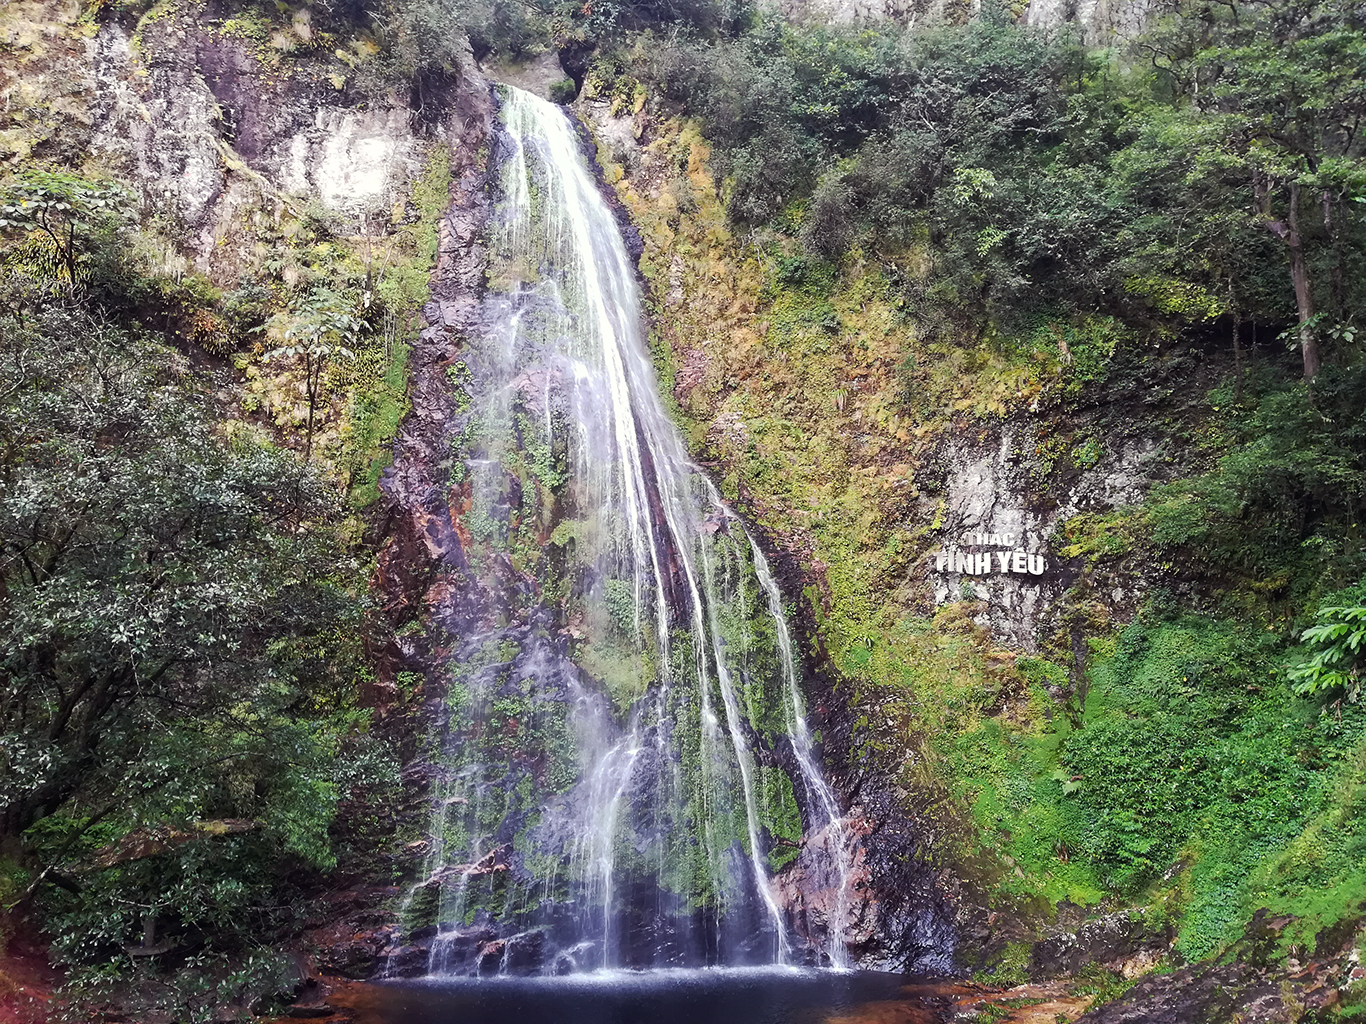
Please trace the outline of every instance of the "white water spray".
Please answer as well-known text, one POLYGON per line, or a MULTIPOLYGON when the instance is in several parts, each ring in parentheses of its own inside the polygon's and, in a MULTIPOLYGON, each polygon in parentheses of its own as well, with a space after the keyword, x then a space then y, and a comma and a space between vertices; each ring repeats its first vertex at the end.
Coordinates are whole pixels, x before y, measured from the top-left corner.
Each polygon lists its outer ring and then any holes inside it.
MULTIPOLYGON (((784 964, 795 952, 770 865, 772 802, 802 787, 808 835, 825 834, 827 886, 839 889, 823 949, 831 964, 846 966, 850 840, 833 793, 820 772, 804 717, 792 646, 776 582, 762 553, 691 460, 657 393, 633 264, 563 111, 518 89, 506 90, 501 109, 500 199, 492 222, 486 329, 452 360, 452 379, 470 380, 460 459, 447 500, 461 515, 472 566, 460 585, 485 599, 478 634, 454 636, 450 723, 440 745, 450 763, 436 792, 432 845, 422 886, 439 893, 431 971, 449 970, 447 951, 471 928, 537 927, 575 953, 573 967, 719 960, 784 964), (449 865, 477 855, 500 858, 451 882, 449 865), (751 665, 757 632, 772 638, 774 663, 751 665), (798 767, 789 781, 776 758, 782 739, 798 767), (756 703, 783 709, 762 724, 751 720, 756 703), (573 905, 573 928, 555 907, 573 905)), ((507 965, 513 947, 485 941, 486 956, 507 965)), ((414 894, 404 912, 416 925, 423 903, 414 894)))

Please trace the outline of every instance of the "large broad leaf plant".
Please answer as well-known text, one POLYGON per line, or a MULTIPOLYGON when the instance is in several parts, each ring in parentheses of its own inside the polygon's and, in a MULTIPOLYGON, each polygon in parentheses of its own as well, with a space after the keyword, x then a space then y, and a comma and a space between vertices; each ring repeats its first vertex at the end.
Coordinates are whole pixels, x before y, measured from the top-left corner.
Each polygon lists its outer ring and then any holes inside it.
POLYGON ((1358 702, 1361 694, 1363 661, 1366 657, 1366 606, 1331 604, 1320 607, 1315 624, 1305 630, 1300 637, 1305 649, 1303 658, 1289 669, 1289 677, 1296 691, 1303 695, 1340 693, 1350 703, 1358 702))

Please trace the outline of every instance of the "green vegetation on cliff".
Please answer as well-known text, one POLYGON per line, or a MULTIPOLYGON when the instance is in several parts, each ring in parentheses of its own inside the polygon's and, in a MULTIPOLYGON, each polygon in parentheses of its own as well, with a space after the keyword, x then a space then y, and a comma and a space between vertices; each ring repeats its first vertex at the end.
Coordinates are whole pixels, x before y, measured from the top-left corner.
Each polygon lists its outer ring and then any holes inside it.
POLYGON ((1357 337, 1366 236, 1361 86, 1366 29, 1356 8, 1328 3, 1186 4, 1154 19, 1145 35, 1107 51, 1087 51, 1068 31, 1036 34, 997 20, 917 31, 803 27, 759 15, 739 30, 602 37, 584 85, 585 114, 601 123, 600 158, 644 235, 643 271, 654 281, 660 361, 699 459, 714 467, 728 493, 804 566, 818 647, 850 689, 857 770, 897 777, 914 811, 957 834, 955 862, 1002 909, 1049 918, 1065 906, 1138 907, 1187 960, 1234 948, 1257 911, 1285 919, 1275 949, 1301 958, 1347 936, 1362 913, 1359 771, 1366 749, 1357 680, 1366 446, 1359 430, 1366 389, 1357 337), (1007 437, 1038 501, 1064 493, 1129 436, 1160 438, 1144 499, 1062 518, 1049 544, 1071 587, 1041 625, 1035 657, 1000 648, 972 591, 933 613, 922 564, 946 513, 949 440, 1007 437))
POLYGON ((1203 328, 1217 318, 1275 326, 1298 316, 1307 376, 1319 367, 1318 346, 1345 343, 1360 296, 1362 149, 1360 137, 1363 26, 1350 5, 1251 3, 1233 10, 1208 4, 1182 9, 1134 45, 1162 69, 1084 49, 1068 32, 1038 35, 990 20, 910 34, 879 25, 859 32, 797 28, 775 18, 759 18, 751 30, 731 40, 680 39, 627 51, 626 66, 700 119, 706 136, 720 151, 727 212, 738 223, 767 223, 787 210, 807 251, 836 262, 856 246, 887 268, 918 326, 1008 345, 1028 337, 1039 320, 1082 320, 1098 311, 1159 336, 1203 328))
POLYGON ((0 81, 12 103, 0 118, 0 570, 0 789, 0 950, 16 920, 50 937, 53 962, 66 972, 65 1013, 80 1020, 112 998, 137 1019, 200 1019, 264 1009, 297 981, 284 946, 298 936, 326 872, 374 867, 398 785, 393 751, 370 733, 375 686, 363 518, 407 400, 406 358, 437 251, 437 221, 448 202, 449 166, 442 144, 414 135, 410 180, 388 182, 384 217, 347 217, 302 194, 283 192, 231 147, 249 127, 240 103, 253 92, 313 121, 319 94, 342 113, 406 90, 420 66, 435 90, 464 38, 416 51, 399 23, 383 37, 344 11, 243 4, 208 21, 203 3, 24 4, 0 14, 12 47, 0 61, 0 81), (187 65, 187 34, 205 51, 240 56, 242 93, 226 97, 202 126, 191 108, 167 143, 158 100, 200 94, 147 71, 187 65), (140 90, 148 134, 92 150, 93 106, 122 73, 140 90), (182 177, 222 175, 187 207, 174 202, 182 176, 158 177, 138 155, 186 142, 214 147, 211 170, 191 164, 182 177), (132 44, 92 85, 83 62, 87 40, 99 32, 132 44))
POLYGON ((261 943, 298 925, 282 867, 331 868, 338 861, 330 829, 339 799, 386 762, 359 734, 367 720, 346 673, 364 670, 356 635, 364 577, 339 536, 343 512, 334 489, 303 461, 244 423, 216 426, 216 411, 181 356, 141 330, 119 323, 98 302, 100 282, 125 283, 136 273, 118 265, 116 234, 103 245, 85 247, 80 256, 91 269, 84 286, 12 272, 0 297, 0 437, 5 438, 0 499, 0 599, 5 623, 0 692, 0 852, 7 866, 3 903, 36 898, 58 959, 78 978, 105 979, 135 935, 149 951, 198 950, 182 979, 203 978, 212 1006, 272 989, 285 962, 261 943))
MULTIPOLYGON (((1366 33, 1359 7, 1333 0, 1174 4, 1138 39, 1094 52, 1068 32, 1029 33, 989 10, 978 23, 921 30, 800 27, 738 5, 680 2, 455 5, 397 1, 379 6, 239 4, 211 27, 260 80, 335 93, 359 109, 395 87, 411 92, 420 121, 470 33, 476 53, 526 57, 552 31, 577 55, 596 45, 583 93, 631 128, 603 138, 603 167, 641 227, 658 331, 656 356, 697 457, 806 574, 800 602, 854 719, 849 769, 893 777, 917 814, 947 830, 946 856, 1008 916, 1045 920, 1067 908, 1139 907, 1188 960, 1233 949, 1259 911, 1278 921, 1276 953, 1301 958, 1347 934, 1366 906, 1366 735, 1360 693, 1366 380, 1358 334, 1366 285, 1366 177, 1361 130, 1366 33), (1143 500, 1063 518, 1049 543, 1072 585, 1028 657, 993 640, 971 587, 936 610, 919 566, 943 522, 949 437, 999 438, 1006 425, 1037 493, 1062 492, 1105 460, 1126 430, 1164 442, 1143 500)), ((133 964, 129 947, 179 943, 197 959, 170 1000, 202 1014, 268 990, 281 963, 256 944, 294 928, 298 872, 334 863, 334 808, 351 787, 384 784, 387 758, 365 740, 353 518, 336 495, 367 503, 405 402, 406 343, 425 292, 450 176, 441 152, 384 224, 354 225, 316 205, 261 193, 209 242, 213 273, 196 273, 171 241, 182 226, 149 211, 135 234, 117 216, 127 196, 85 149, 92 119, 79 98, 38 95, 63 46, 78 50, 103 20, 125 19, 135 52, 155 59, 161 30, 194 20, 202 6, 110 1, 45 36, 27 3, 1 14, 15 44, 13 100, 0 120, 0 156, 20 173, 0 184, 4 258, 0 604, 5 616, 0 761, 6 779, 0 902, 36 896, 61 958, 98 998, 107 963, 133 964), (238 375, 228 398, 209 394, 189 364, 227 358, 238 375)), ((765 769, 762 786, 774 868, 790 858, 796 828, 790 780, 765 769)), ((639 682, 609 651, 584 651, 624 706, 639 682)), ((260 180, 225 142, 219 157, 237 185, 260 180)), ((524 482, 553 470, 528 451, 524 482)), ((562 722, 535 723, 557 744, 562 722)), ((568 784, 560 762, 546 791, 568 784)))

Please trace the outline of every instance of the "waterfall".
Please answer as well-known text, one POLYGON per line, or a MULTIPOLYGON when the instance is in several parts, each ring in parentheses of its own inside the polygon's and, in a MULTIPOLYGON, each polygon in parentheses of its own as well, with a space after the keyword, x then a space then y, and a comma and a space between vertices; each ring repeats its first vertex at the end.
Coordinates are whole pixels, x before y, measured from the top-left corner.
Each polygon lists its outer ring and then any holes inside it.
POLYGON ((781 594, 762 551, 688 454, 659 396, 632 261, 563 111, 529 94, 506 87, 494 152, 494 211, 487 229, 487 286, 477 330, 462 338, 445 365, 459 414, 445 427, 450 449, 443 492, 460 552, 448 553, 429 632, 449 675, 428 749, 433 807, 422 874, 403 904, 404 927, 412 937, 432 933, 428 972, 560 971, 625 966, 818 962, 847 966, 853 839, 822 773, 808 728, 781 594), (774 882, 801 855, 830 897, 819 935, 793 925, 800 912, 774 882))

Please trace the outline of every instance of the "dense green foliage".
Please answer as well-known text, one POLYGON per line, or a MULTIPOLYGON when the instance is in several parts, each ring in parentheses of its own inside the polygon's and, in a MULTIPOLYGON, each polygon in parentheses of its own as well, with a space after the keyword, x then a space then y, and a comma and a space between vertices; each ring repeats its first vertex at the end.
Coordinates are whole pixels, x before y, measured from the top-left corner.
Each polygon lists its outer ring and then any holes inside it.
POLYGON ((1181 8, 1131 47, 1161 70, 1082 48, 1069 34, 1037 35, 989 20, 908 34, 888 24, 858 31, 798 28, 771 17, 733 38, 677 36, 607 52, 598 61, 607 82, 625 72, 656 85, 667 98, 700 116, 707 136, 721 151, 727 209, 735 220, 760 224, 788 211, 810 251, 836 261, 855 247, 886 267, 922 328, 969 336, 1027 337, 1040 318, 1079 318, 1102 310, 1159 336, 1254 320, 1273 334, 1300 318, 1304 343, 1348 354, 1361 301, 1363 162, 1358 130, 1365 34, 1357 10, 1347 5, 1279 2, 1181 8))
POLYGON ((1019 895, 1030 894, 1041 881, 1048 897, 1094 904, 1106 893, 1146 904, 1177 925, 1177 951, 1193 960, 1240 939, 1244 924, 1259 907, 1298 919, 1281 940, 1286 951, 1313 949, 1317 934, 1355 916, 1366 889, 1357 824, 1366 723, 1359 709, 1336 706, 1325 715, 1316 704, 1297 701, 1277 668, 1281 642, 1265 630, 1207 618, 1149 616, 1122 632, 1112 651, 1099 650, 1084 714, 1074 727, 1065 714, 1022 734, 1004 735, 992 720, 964 734, 946 751, 986 836, 1030 874, 1007 885, 1019 895))
POLYGON ((1356 532, 1366 496, 1366 437, 1359 413, 1366 396, 1366 369, 1328 369, 1315 380, 1312 392, 1306 384, 1258 379, 1242 403, 1226 387, 1212 395, 1213 405, 1227 413, 1207 442, 1223 450, 1216 463, 1207 473, 1159 487, 1150 496, 1144 520, 1153 542, 1206 572, 1232 577, 1296 609, 1323 591, 1358 581, 1366 570, 1356 532))
POLYGON ((1116 631, 1076 618, 1086 637, 1084 681, 1075 685, 1076 650, 1064 634, 1047 648, 1056 662, 1022 658, 1011 671, 991 670, 978 647, 975 678, 937 695, 933 680, 950 669, 940 649, 920 650, 921 666, 908 681, 925 706, 967 707, 930 732, 942 778, 971 808, 981 845, 1011 868, 996 881, 1002 899, 1018 906, 1130 903, 1175 931, 1177 954, 1193 961, 1239 943, 1258 910, 1292 921, 1275 940, 1279 955, 1325 951, 1355 926, 1366 892, 1359 825, 1366 719, 1356 703, 1362 566, 1357 530, 1366 468, 1358 412, 1365 397, 1359 368, 1329 367, 1309 386, 1258 366, 1235 395, 1234 380, 1210 394, 1211 415, 1184 444, 1203 472, 1153 489, 1143 503, 1107 514, 1074 516, 1055 539, 1055 552, 1087 559, 1069 601, 1084 612, 1095 575, 1122 563, 1165 579, 1135 623, 1116 631), (1010 714, 992 713, 1009 693, 1010 714))
MULTIPOLYGON (((437 251, 437 218, 450 200, 447 146, 433 137, 419 178, 394 184, 383 217, 347 218, 302 195, 285 195, 236 155, 230 129, 217 140, 235 205, 215 226, 214 248, 190 260, 174 205, 139 202, 150 184, 118 157, 88 153, 91 91, 65 100, 47 88, 68 73, 60 55, 115 21, 128 36, 136 75, 201 33, 242 55, 242 87, 299 110, 335 89, 341 107, 362 107, 386 96, 413 97, 416 136, 435 126, 467 50, 462 23, 445 4, 323 2, 294 8, 249 0, 218 5, 96 0, 52 14, 40 43, 5 52, 5 72, 25 80, 25 98, 0 125, 5 166, 0 199, 0 773, 0 947, 17 921, 50 937, 72 1019, 86 1019, 109 998, 133 1019, 204 1020, 263 1007, 298 980, 280 946, 297 934, 329 872, 376 866, 397 774, 388 745, 370 737, 367 558, 357 545, 407 399, 406 358, 437 251)), ((7 33, 43 11, 5 11, 7 33)))
MULTIPOLYGON (((151 724, 139 717, 169 706, 193 711, 201 700, 218 711, 236 704, 257 705, 237 677, 268 686, 271 644, 327 626, 346 602, 314 583, 337 555, 315 523, 335 513, 318 481, 292 457, 246 437, 232 442, 215 436, 201 406, 164 367, 166 355, 73 308, 48 306, 35 317, 8 318, 4 325, 4 562, 7 761, 6 824, 13 834, 63 807, 95 771, 115 772, 104 786, 117 793, 151 724)), ((186 737, 187 754, 201 741, 186 737)))
POLYGON ((29 168, 9 183, 0 202, 0 230, 34 236, 22 252, 13 255, 20 263, 35 262, 46 265, 49 279, 62 279, 70 286, 76 283, 95 250, 94 242, 111 231, 121 217, 127 217, 128 193, 120 184, 110 181, 89 181, 76 176, 29 168))
POLYGON ((227 1002, 249 1003, 274 991, 287 964, 268 944, 298 925, 306 872, 337 865, 332 828, 339 800, 392 774, 390 755, 364 737, 370 714, 358 706, 364 573, 345 541, 345 507, 333 482, 257 428, 224 416, 182 354, 128 317, 133 308, 155 320, 175 301, 141 271, 121 187, 64 174, 32 172, 5 191, 5 280, 0 296, 0 775, 0 902, 36 909, 73 981, 72 1013, 130 972, 150 982, 167 969, 178 981, 144 988, 142 1011, 164 1004, 205 1020, 227 1002))
POLYGON ((1290 675, 1299 694, 1342 691, 1349 702, 1356 703, 1361 694, 1360 663, 1363 656, 1363 643, 1366 639, 1366 608, 1359 604, 1349 605, 1327 604, 1319 608, 1316 624, 1305 630, 1301 638, 1311 647, 1307 658, 1291 670, 1290 675))

